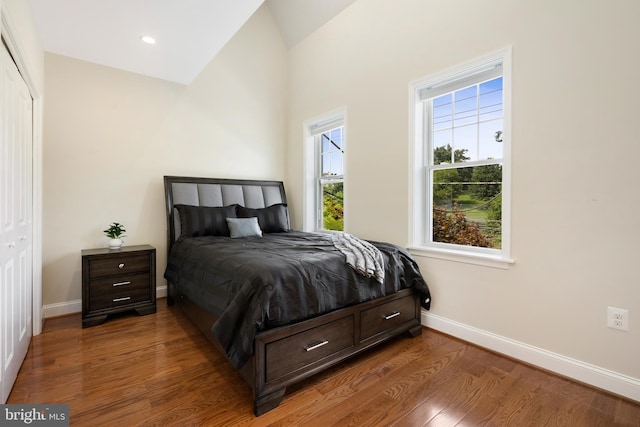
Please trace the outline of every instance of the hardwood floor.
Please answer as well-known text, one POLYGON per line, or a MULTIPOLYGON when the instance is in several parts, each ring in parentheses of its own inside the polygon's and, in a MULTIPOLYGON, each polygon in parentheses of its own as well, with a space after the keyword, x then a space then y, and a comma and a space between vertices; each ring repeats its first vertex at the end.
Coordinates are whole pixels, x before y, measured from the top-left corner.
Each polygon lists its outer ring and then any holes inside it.
POLYGON ((253 417, 251 391, 225 360, 177 308, 167 308, 165 300, 159 300, 157 313, 146 316, 128 314, 110 318, 102 325, 82 330, 80 315, 47 320, 43 334, 33 338, 29 351, 7 403, 65 403, 70 405, 71 426, 297 426, 578 426, 640 426, 640 405, 508 359, 432 330, 424 329, 421 336, 413 339, 402 337, 324 372, 289 390, 279 407, 258 418, 253 417))

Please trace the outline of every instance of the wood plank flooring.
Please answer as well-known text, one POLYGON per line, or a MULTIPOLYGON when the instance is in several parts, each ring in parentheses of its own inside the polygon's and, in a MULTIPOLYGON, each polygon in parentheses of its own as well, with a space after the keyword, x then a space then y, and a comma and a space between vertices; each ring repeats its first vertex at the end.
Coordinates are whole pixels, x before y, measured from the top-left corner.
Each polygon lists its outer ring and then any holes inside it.
POLYGON ((177 308, 167 307, 165 300, 158 300, 158 313, 145 316, 126 314, 111 318, 102 325, 82 330, 80 315, 47 320, 42 335, 35 336, 7 403, 65 403, 70 405, 72 426, 334 426, 640 426, 640 404, 620 398, 525 365, 432 330, 424 329, 421 336, 411 339, 404 336, 322 373, 289 390, 279 407, 258 418, 253 415, 250 389, 223 358, 177 308))

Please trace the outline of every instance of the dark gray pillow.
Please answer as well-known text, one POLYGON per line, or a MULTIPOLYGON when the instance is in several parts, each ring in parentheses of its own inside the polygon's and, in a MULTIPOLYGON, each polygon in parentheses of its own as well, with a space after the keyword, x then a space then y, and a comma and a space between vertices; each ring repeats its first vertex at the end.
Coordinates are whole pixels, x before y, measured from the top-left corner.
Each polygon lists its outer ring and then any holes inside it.
POLYGON ((230 232, 230 238, 247 237, 262 237, 262 232, 258 224, 258 221, 256 217, 244 218, 233 218, 229 217, 231 218, 226 218, 230 232))
POLYGON ((253 209, 237 205, 237 217, 242 218, 257 217, 259 225, 263 233, 267 233, 286 232, 290 231, 290 225, 287 204, 275 204, 265 208, 253 209))
POLYGON ((227 223, 226 218, 231 217, 236 217, 236 205, 232 205, 224 207, 211 207, 184 205, 180 204, 175 206, 179 212, 181 223, 181 237, 216 236, 229 236, 230 232, 227 223))

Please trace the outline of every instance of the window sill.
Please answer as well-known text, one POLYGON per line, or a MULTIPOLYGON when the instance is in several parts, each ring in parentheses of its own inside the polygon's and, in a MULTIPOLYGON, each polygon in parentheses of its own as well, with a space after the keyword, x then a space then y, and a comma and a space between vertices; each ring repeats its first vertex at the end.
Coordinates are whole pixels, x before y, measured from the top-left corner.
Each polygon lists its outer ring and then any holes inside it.
POLYGON ((487 254, 475 253, 453 250, 437 248, 432 248, 417 246, 411 246, 407 248, 411 254, 416 256, 446 260, 490 267, 494 268, 507 269, 513 264, 515 263, 515 260, 508 258, 504 258, 487 254))

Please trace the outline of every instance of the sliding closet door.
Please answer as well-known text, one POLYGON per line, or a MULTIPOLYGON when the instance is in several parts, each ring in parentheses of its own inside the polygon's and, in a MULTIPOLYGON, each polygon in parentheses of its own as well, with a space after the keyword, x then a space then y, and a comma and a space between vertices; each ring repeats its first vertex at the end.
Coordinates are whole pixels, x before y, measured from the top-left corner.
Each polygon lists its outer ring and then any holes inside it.
POLYGON ((29 91, 16 66, 4 45, 0 45, 0 382, 1 388, 0 403, 5 403, 27 351, 32 334, 32 255, 33 247, 32 224, 32 107, 33 103, 29 91))

